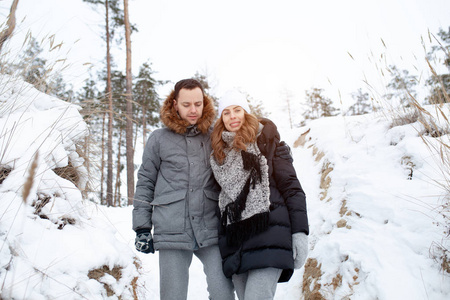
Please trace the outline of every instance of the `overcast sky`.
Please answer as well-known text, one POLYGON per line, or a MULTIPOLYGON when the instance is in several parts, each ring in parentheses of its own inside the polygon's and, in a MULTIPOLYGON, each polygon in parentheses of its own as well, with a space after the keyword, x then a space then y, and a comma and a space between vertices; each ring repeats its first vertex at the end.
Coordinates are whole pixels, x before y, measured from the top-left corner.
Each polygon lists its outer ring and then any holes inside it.
MULTIPOLYGON (((315 87, 323 88, 329 97, 338 103, 340 98, 345 103, 351 100, 350 94, 360 87, 365 88, 364 77, 381 93, 384 80, 377 69, 382 69, 384 64, 394 64, 414 71, 414 67, 424 69, 424 53, 420 37, 426 37, 428 30, 435 34, 440 27, 445 29, 449 27, 450 0, 319 0, 315 1, 289 0, 266 1, 262 0, 231 0, 227 1, 201 0, 129 0, 131 22, 140 30, 132 35, 133 73, 137 74, 139 66, 147 60, 151 63, 157 79, 176 81, 193 76, 195 72, 206 73, 213 85, 215 94, 219 95, 228 88, 239 87, 256 99, 266 103, 283 105, 282 96, 287 90, 291 95, 292 102, 304 101, 305 90, 315 87), (379 61, 382 53, 387 62, 379 61)), ((18 24, 15 38, 16 48, 22 45, 24 37, 28 32, 39 38, 55 35, 55 43, 62 41, 64 45, 56 50, 61 59, 67 57, 66 80, 78 86, 88 76, 87 65, 100 66, 105 53, 105 47, 102 38, 104 22, 103 8, 90 5, 79 0, 20 0, 17 15, 18 24)), ((124 71, 125 58, 117 55, 126 51, 114 43, 113 48, 117 65, 124 71)), ((12 0, 0 0, 0 18, 6 19, 12 0)), ((166 94, 173 84, 160 91, 166 94)))

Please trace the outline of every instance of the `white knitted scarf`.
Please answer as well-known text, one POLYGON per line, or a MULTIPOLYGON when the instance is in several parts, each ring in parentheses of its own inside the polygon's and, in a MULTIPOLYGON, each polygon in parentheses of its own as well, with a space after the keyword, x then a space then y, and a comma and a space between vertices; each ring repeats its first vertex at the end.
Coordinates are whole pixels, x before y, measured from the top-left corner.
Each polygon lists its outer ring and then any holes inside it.
POLYGON ((228 146, 224 151, 226 155, 223 164, 218 164, 213 155, 211 158, 211 164, 214 175, 221 188, 219 199, 219 206, 221 214, 221 221, 226 230, 227 240, 229 244, 238 244, 252 236, 266 230, 268 226, 268 214, 270 206, 270 195, 267 160, 261 153, 256 143, 247 144, 247 151, 239 151, 232 149, 233 140, 235 136, 234 132, 223 131, 222 138, 228 146))

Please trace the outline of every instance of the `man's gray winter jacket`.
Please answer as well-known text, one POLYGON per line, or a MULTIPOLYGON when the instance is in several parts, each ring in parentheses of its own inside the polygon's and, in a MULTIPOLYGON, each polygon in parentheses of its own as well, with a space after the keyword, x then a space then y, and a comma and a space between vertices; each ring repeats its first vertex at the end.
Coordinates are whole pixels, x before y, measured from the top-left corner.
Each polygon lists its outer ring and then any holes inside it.
POLYGON ((138 172, 133 214, 133 230, 138 231, 144 229, 153 229, 154 246, 156 250, 163 249, 178 249, 193 250, 197 247, 207 247, 218 243, 218 220, 216 213, 218 202, 219 188, 214 178, 210 165, 211 144, 208 129, 214 117, 214 111, 211 105, 204 107, 203 116, 199 121, 198 125, 192 126, 178 117, 171 105, 172 101, 166 101, 161 111, 161 118, 168 128, 157 129, 150 135, 144 151, 142 164, 138 172))

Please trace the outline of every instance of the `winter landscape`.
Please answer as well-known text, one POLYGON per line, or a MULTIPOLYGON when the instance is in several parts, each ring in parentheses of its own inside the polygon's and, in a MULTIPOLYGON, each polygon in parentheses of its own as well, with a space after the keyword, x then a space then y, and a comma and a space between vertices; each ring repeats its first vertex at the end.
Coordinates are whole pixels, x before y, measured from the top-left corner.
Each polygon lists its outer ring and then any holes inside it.
MULTIPOLYGON (((450 31, 445 28, 430 37, 436 47, 427 49, 429 66, 418 76, 390 65, 387 91, 381 94, 366 81, 366 90, 354 94, 355 105, 337 110, 339 99, 330 100, 321 88, 307 90, 303 107, 275 106, 269 108, 249 97, 251 108, 275 121, 283 139, 290 146, 297 175, 306 193, 310 231, 308 259, 304 267, 296 271, 288 283, 278 284, 275 300, 322 299, 389 300, 393 299, 442 300, 450 299, 450 107, 449 53, 450 31)), ((136 251, 134 245, 135 233, 131 228, 132 205, 128 205, 125 160, 125 75, 115 73, 112 82, 115 105, 112 110, 107 108, 104 76, 102 85, 96 87, 92 78, 78 91, 71 91, 47 73, 39 52, 25 56, 11 63, 2 55, 0 77, 0 231, 0 299, 159 299, 158 254, 144 254, 136 251), (107 120, 114 110, 113 158, 114 166, 114 193, 109 202, 105 202, 106 158, 107 120)), ((168 84, 152 79, 151 69, 143 67, 133 83, 136 106, 134 113, 134 156, 135 176, 140 163, 145 138, 152 130, 161 126, 158 119, 159 101, 165 97, 168 84), (155 92, 142 95, 142 90, 155 92)), ((190 271, 189 299, 209 299, 201 263, 194 257, 190 271)), ((39 49, 37 44, 30 43, 29 51, 39 49)), ((207 81, 206 76, 191 74, 207 81)))
MULTIPOLYGON (((283 138, 291 145, 296 169, 301 182, 307 194, 311 233, 309 258, 305 267, 297 271, 289 283, 279 285, 275 299, 319 299, 316 293, 327 299, 447 299, 450 294, 450 279, 441 259, 448 253, 441 251, 449 246, 448 235, 448 169, 442 169, 441 156, 432 150, 440 148, 434 137, 420 135, 425 130, 420 121, 396 125, 382 113, 371 113, 360 116, 338 116, 314 120, 306 126, 292 130, 280 128, 283 138)), ((109 297, 127 299, 156 299, 158 294, 157 255, 138 254, 134 249, 134 233, 131 229, 131 207, 105 207, 84 199, 81 190, 86 181, 85 169, 77 151, 88 131, 77 106, 44 94, 19 79, 1 76, 2 167, 10 170, 6 176, 3 168, 1 187, 1 263, 2 299, 103 299, 109 297), (55 169, 67 167, 69 163, 76 168, 79 177, 77 185, 55 173, 55 169), (25 197, 24 191, 31 176, 31 185, 25 197)), ((198 261, 194 261, 191 276, 190 299, 207 299, 206 282, 198 261)), ((427 105, 422 117, 432 118, 442 130, 448 130, 449 105, 438 108, 427 105)), ((449 134, 439 137, 445 141, 449 134)))

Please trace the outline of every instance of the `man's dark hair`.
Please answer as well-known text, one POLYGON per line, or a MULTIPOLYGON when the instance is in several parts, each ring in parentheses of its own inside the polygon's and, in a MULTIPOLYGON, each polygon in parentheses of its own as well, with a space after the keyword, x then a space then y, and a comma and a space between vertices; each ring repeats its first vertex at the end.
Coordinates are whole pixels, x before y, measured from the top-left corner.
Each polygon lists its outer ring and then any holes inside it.
POLYGON ((173 98, 176 99, 177 99, 179 92, 182 89, 192 90, 198 87, 198 89, 199 87, 204 95, 204 90, 200 82, 194 79, 184 79, 179 81, 175 84, 174 90, 174 94, 173 98))

